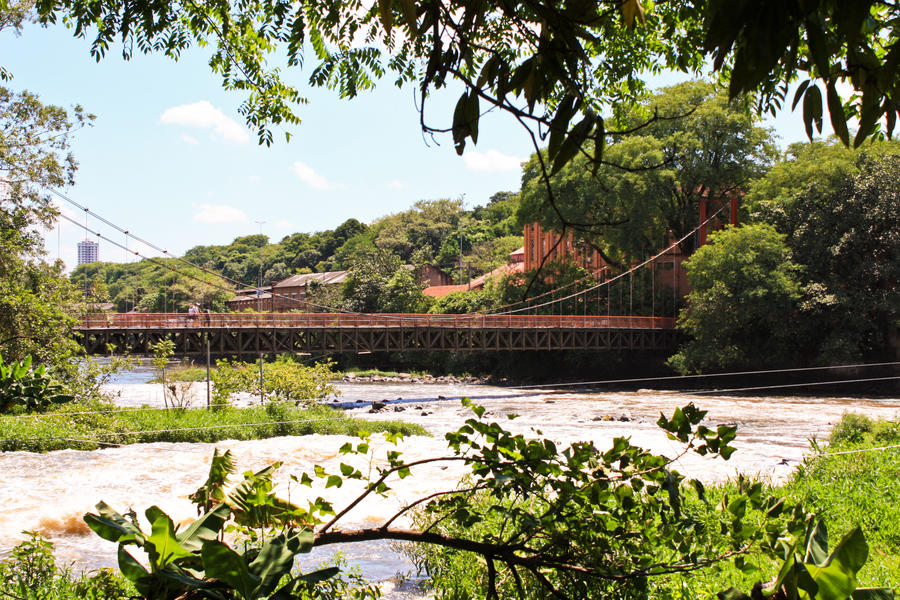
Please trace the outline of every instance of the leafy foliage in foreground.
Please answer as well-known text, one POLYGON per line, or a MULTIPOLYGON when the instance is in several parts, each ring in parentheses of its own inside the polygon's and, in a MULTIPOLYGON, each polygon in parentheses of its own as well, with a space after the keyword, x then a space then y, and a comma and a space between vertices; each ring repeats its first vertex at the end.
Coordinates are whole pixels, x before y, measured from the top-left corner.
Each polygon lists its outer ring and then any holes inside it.
POLYGON ((900 423, 893 421, 871 420, 864 416, 850 413, 845 415, 835 426, 827 446, 814 445, 815 452, 799 467, 791 481, 785 487, 785 493, 799 500, 821 515, 829 530, 839 535, 845 535, 857 526, 861 526, 872 547, 870 563, 861 575, 865 583, 873 586, 887 583, 900 588, 900 490, 897 485, 900 475, 900 448, 892 447, 900 443, 900 423))
MULTIPOLYGON (((277 464, 246 476, 244 482, 230 495, 223 491, 226 478, 234 468, 229 455, 214 456, 208 481, 192 498, 205 513, 180 534, 167 516, 153 506, 146 515, 154 526, 151 536, 138 531, 135 522, 100 504, 98 515, 86 515, 87 522, 101 537, 120 543, 120 569, 146 591, 164 590, 153 599, 223 590, 222 598, 262 598, 276 589, 261 573, 287 574, 287 559, 316 545, 389 539, 432 545, 476 557, 483 573, 477 596, 582 598, 586 597, 645 598, 652 578, 695 572, 730 560, 744 569, 748 553, 761 554, 782 564, 776 585, 770 591, 754 585, 753 598, 797 597, 796 590, 824 589, 836 579, 849 596, 857 587, 856 574, 867 556, 862 533, 855 531, 837 546, 835 560, 827 561, 824 530, 804 508, 773 496, 761 483, 745 480, 710 511, 712 524, 686 508, 687 489, 706 505, 704 486, 697 481, 687 481, 672 467, 673 459, 654 455, 618 437, 606 452, 582 441, 560 450, 550 439, 527 439, 483 419, 485 409, 474 405, 475 418, 447 437, 450 454, 408 462, 394 449, 373 463, 370 438, 340 448, 349 460, 332 473, 319 465, 293 480, 312 487, 318 479, 326 489, 354 481, 364 483, 362 492, 341 509, 319 495, 305 507, 278 500, 272 492, 270 477, 277 464), (383 523, 359 529, 340 528, 345 516, 369 497, 390 495, 395 480, 411 476, 413 469, 460 461, 468 466, 468 477, 463 487, 432 492, 407 504, 383 523), (225 546, 216 536, 230 514, 253 543, 242 552, 225 546), (148 552, 152 570, 139 566, 125 548, 133 543, 148 552), (395 524, 411 511, 419 512, 415 529, 395 524), (806 548, 819 572, 794 557, 806 548), (365 476, 353 456, 367 457, 371 475, 365 476)), ((714 430, 700 424, 705 414, 690 404, 668 418, 661 416, 657 424, 689 451, 727 459, 733 451, 734 427, 721 425, 714 430)), ((731 588, 723 598, 743 597, 731 588)), ((882 589, 880 598, 892 597, 882 589)))
POLYGON ((133 597, 135 591, 132 585, 124 578, 110 570, 104 569, 88 574, 77 576, 66 568, 61 568, 57 565, 53 556, 53 544, 33 532, 26 532, 29 536, 25 541, 13 548, 8 557, 0 562, 0 596, 15 600, 125 600, 133 597))
MULTIPOLYGON (((321 498, 310 504, 309 511, 277 497, 272 490, 272 475, 281 465, 276 463, 257 472, 245 472, 243 482, 226 494, 223 490, 235 467, 228 451, 221 455, 215 451, 207 481, 191 498, 200 510, 202 516, 182 530, 177 529, 171 518, 156 506, 148 508, 145 515, 151 526, 150 533, 142 530, 134 513, 120 514, 103 502, 97 503, 97 513, 87 513, 84 518, 89 527, 102 538, 118 544, 118 564, 123 575, 132 582, 142 597, 151 600, 169 600, 195 598, 258 600, 301 600, 307 598, 336 598, 334 581, 323 589, 317 584, 335 578, 340 569, 333 566, 302 575, 293 569, 295 555, 310 552, 314 543, 314 534, 306 526, 311 511, 329 511, 329 505, 321 498), (222 541, 227 528, 236 535, 238 543, 231 546, 222 541), (146 554, 146 567, 130 551, 133 546, 146 554)), ((352 590, 345 583, 337 589, 358 598, 378 598, 380 594, 375 586, 358 586, 352 590)))
MULTIPOLYGON (((885 531, 896 531, 898 505, 896 496, 897 456, 881 454, 881 463, 871 463, 871 473, 863 477, 858 470, 826 469, 806 477, 802 468, 796 479, 780 489, 744 477, 709 488, 689 486, 680 493, 683 522, 692 524, 685 537, 696 536, 705 553, 735 551, 732 534, 736 527, 750 544, 746 551, 735 552, 731 559, 679 571, 658 573, 645 579, 597 581, 590 587, 575 574, 572 581, 560 582, 560 590, 565 597, 618 598, 665 598, 675 600, 695 600, 699 598, 743 598, 742 589, 758 600, 765 598, 841 598, 894 598, 890 589, 861 589, 865 586, 900 585, 897 566, 900 548, 883 540, 885 531), (841 540, 829 555, 827 529, 841 540), (862 517, 866 510, 872 510, 871 518, 862 517), (871 552, 862 532, 871 540, 871 552), (859 486, 849 480, 861 479, 859 486), (814 518, 807 508, 818 513, 814 518)), ((473 562, 470 552, 454 547, 410 545, 407 551, 429 574, 437 598, 454 599, 493 598, 489 585, 489 559, 473 562)), ((541 515, 544 501, 510 493, 501 509, 492 493, 464 493, 466 511, 481 518, 457 521, 453 516, 437 521, 426 509, 416 515, 416 525, 447 536, 471 536, 494 539, 510 536, 515 529, 508 514, 515 511, 541 515)), ((525 576, 520 581, 497 576, 499 597, 546 598, 548 593, 533 578, 525 576)), ((619 534, 647 540, 647 549, 663 556, 668 549, 658 534, 644 532, 642 526, 625 526, 618 530, 606 529, 601 535, 614 538, 619 534)), ((896 423, 879 422, 865 424, 883 446, 898 437, 896 423)), ((568 522, 566 511, 554 513, 568 527, 583 530, 581 517, 568 522)), ((598 509, 610 521, 615 518, 609 502, 598 509)), ((833 458, 812 457, 811 466, 833 458)), ((551 539, 559 542, 568 541, 567 533, 551 539)), ((476 480, 469 478, 462 487, 473 488, 476 480)))

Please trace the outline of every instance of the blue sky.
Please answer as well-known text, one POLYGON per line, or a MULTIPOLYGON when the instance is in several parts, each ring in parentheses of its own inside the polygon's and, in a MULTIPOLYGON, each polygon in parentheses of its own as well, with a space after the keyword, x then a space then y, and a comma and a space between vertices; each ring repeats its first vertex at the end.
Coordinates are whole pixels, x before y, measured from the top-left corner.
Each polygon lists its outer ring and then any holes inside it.
MULTIPOLYGON (((373 91, 351 101, 341 100, 330 90, 301 89, 311 102, 298 110, 303 123, 290 129, 293 139, 286 144, 282 130, 275 130, 276 143, 271 147, 259 146, 237 111, 243 95, 222 90, 218 77, 210 72, 203 49, 189 52, 177 63, 163 57, 139 55, 125 62, 116 47, 99 64, 89 56, 89 41, 76 39, 62 27, 43 28, 32 26, 19 38, 7 31, 0 34, 1 63, 15 75, 7 87, 37 92, 43 102, 69 106, 79 104, 97 117, 92 127, 76 132, 71 146, 80 166, 75 185, 63 191, 74 200, 149 241, 178 254, 197 244, 228 244, 234 237, 258 232, 261 220, 263 233, 276 241, 288 233, 333 228, 351 216, 365 222, 408 208, 418 199, 463 198, 467 207, 485 203, 494 192, 519 189, 519 162, 531 154, 530 138, 510 117, 489 114, 482 121, 478 146, 458 158, 448 137, 431 140, 421 134, 412 88, 398 89, 386 79, 373 91)), ((48 255, 74 266, 76 244, 85 233, 65 223, 47 235, 48 255)), ((798 115, 787 112, 769 122, 784 144, 806 138, 798 115)), ((456 94, 435 98, 429 112, 437 119, 450 117, 456 94)), ((125 251, 101 241, 100 260, 125 261, 125 251)), ((89 217, 87 225, 123 242, 125 237, 89 217)), ((674 75, 658 79, 658 86, 671 83, 686 76, 674 75)), ((292 74, 295 82, 304 81, 308 72, 292 74)), ((82 223, 85 218, 63 206, 82 223)))

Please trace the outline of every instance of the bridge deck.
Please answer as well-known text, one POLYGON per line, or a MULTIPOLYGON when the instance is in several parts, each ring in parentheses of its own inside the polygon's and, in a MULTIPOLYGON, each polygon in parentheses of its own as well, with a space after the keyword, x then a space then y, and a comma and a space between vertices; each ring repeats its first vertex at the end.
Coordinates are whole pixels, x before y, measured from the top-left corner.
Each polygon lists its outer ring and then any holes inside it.
POLYGON ((303 313, 226 313, 192 315, 180 314, 116 314, 87 316, 77 329, 87 353, 105 353, 109 344, 136 353, 149 353, 151 344, 171 337, 179 354, 203 354, 208 338, 211 352, 217 355, 245 357, 286 352, 324 353, 435 350, 451 351, 608 349, 671 349, 675 344, 674 319, 663 317, 556 315, 460 315, 303 313))

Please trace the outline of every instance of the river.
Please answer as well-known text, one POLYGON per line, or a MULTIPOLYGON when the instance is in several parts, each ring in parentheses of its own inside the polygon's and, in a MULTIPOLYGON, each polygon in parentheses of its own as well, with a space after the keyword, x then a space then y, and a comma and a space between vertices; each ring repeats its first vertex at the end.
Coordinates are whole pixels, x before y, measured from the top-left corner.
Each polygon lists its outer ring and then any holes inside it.
MULTIPOLYGON (((808 450, 810 437, 824 438, 845 411, 859 412, 874 418, 900 417, 900 398, 809 397, 787 396, 748 397, 716 393, 693 394, 650 389, 631 392, 580 392, 546 388, 518 388, 483 385, 391 383, 340 383, 337 401, 353 415, 371 419, 400 419, 422 425, 433 437, 409 437, 398 447, 409 460, 445 453, 444 434, 459 427, 472 413, 459 402, 465 396, 486 408, 485 418, 495 419, 510 430, 530 436, 542 435, 563 443, 590 439, 603 448, 616 436, 630 436, 633 443, 670 456, 679 450, 654 423, 661 412, 671 414, 674 408, 692 402, 708 412, 706 423, 738 425, 737 451, 729 461, 687 455, 676 466, 683 474, 709 482, 731 477, 740 472, 778 481, 788 476, 808 450), (371 401, 389 401, 383 410, 371 413, 371 401), (520 416, 512 421, 505 417, 511 412, 520 416)), ((214 447, 233 451, 239 473, 280 461, 284 463, 275 478, 281 495, 301 504, 310 489, 289 484, 289 477, 321 464, 331 471, 345 458, 337 451, 350 437, 313 435, 250 441, 223 441, 216 444, 144 444, 90 451, 60 451, 43 454, 9 452, 0 454, 0 470, 3 474, 0 500, 6 508, 0 515, 0 557, 22 538, 22 530, 37 530, 53 540, 58 558, 78 569, 115 566, 115 545, 102 540, 89 531, 80 518, 101 499, 122 512, 132 507, 139 514, 155 503, 180 523, 194 519, 195 511, 187 498, 205 479, 214 447)), ((462 467, 442 465, 413 472, 415 476, 396 482, 390 496, 362 504, 349 514, 345 525, 373 524, 386 519, 408 500, 452 486, 463 475, 462 467)), ((413 567, 388 543, 339 548, 352 562, 360 563, 368 579, 382 581, 413 567)), ((148 376, 141 369, 108 386, 122 405, 161 404, 160 386, 143 383, 148 376)), ((338 510, 359 492, 360 485, 347 484, 339 489, 314 489, 312 493, 330 498, 338 510)), ((316 567, 334 548, 302 557, 302 568, 316 567)), ((415 598, 418 593, 386 585, 389 598, 415 598)), ((355 463, 366 471, 368 460, 358 456, 355 463)), ((198 384, 198 397, 205 398, 205 386, 198 384)), ((388 448, 384 442, 375 450, 382 455, 388 448)))

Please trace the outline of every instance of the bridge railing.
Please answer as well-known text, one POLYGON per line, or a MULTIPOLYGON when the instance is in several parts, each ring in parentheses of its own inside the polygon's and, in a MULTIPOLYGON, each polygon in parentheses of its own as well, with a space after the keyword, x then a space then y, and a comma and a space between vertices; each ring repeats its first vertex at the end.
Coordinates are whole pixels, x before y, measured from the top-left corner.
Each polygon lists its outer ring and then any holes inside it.
POLYGON ((83 318, 80 329, 183 329, 199 327, 208 328, 338 328, 376 327, 385 328, 439 327, 456 328, 505 328, 509 329, 560 328, 671 329, 675 327, 675 318, 668 317, 585 315, 462 315, 380 313, 374 314, 326 313, 204 313, 193 315, 182 313, 112 313, 89 315, 83 318))

